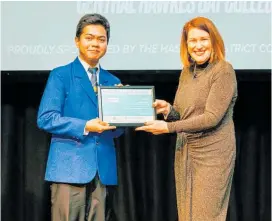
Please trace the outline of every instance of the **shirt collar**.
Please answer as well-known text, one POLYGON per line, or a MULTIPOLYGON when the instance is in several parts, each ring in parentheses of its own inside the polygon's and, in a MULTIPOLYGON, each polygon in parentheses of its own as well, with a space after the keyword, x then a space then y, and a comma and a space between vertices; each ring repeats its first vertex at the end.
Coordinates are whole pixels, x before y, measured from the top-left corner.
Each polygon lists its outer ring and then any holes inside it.
POLYGON ((92 68, 96 68, 94 67, 98 68, 98 72, 100 72, 100 66, 98 62, 96 66, 92 67, 86 62, 83 60, 78 56, 78 58, 84 69, 88 74, 88 69, 91 67, 92 68))

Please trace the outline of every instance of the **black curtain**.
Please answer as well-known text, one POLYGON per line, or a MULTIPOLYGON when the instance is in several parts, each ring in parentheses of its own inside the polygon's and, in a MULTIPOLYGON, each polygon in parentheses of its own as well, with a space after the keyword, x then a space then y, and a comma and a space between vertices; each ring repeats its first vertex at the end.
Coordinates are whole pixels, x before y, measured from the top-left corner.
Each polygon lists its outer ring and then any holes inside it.
MULTIPOLYGON (((49 72, 2 72, 1 90, 2 94, 1 123, 1 217, 3 221, 50 221, 50 196, 49 183, 44 181, 44 176, 50 138, 48 134, 39 130, 36 125, 36 113, 47 78, 49 72)), ((271 133, 270 125, 271 121, 271 84, 270 71, 263 72, 237 71, 239 96, 234 112, 234 118, 236 130, 237 148, 237 157, 227 221, 267 221, 271 220, 271 133)), ((136 132, 131 128, 127 128, 124 135, 116 140, 116 144, 118 163, 118 176, 119 186, 109 188, 107 206, 107 221, 176 221, 177 217, 173 166, 175 141, 175 134, 154 136, 143 132, 136 132)), ((178 71, 170 72, 146 72, 113 72, 120 78, 124 84, 137 85, 154 85, 157 98, 165 99, 172 103, 177 86, 179 75, 178 71)))

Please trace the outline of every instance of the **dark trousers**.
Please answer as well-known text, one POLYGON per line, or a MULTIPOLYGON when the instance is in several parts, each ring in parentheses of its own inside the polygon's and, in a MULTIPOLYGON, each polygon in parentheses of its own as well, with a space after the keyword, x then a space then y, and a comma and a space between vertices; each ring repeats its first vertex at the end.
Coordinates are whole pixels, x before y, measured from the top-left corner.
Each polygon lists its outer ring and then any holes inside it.
POLYGON ((51 201, 52 205, 51 210, 52 221, 105 221, 105 207, 106 191, 106 187, 102 184, 97 175, 94 180, 90 183, 86 184, 75 184, 53 183, 51 186, 51 201))

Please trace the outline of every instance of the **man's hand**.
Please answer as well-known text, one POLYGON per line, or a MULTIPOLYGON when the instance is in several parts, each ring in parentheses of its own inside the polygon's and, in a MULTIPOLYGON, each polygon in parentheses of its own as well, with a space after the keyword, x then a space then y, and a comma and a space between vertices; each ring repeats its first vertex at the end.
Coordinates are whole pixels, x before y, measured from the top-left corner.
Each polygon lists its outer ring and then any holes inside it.
POLYGON ((124 85, 120 83, 119 84, 115 84, 114 86, 121 87, 124 85))
POLYGON ((131 86, 127 84, 125 85, 124 85, 121 83, 113 85, 119 87, 127 86, 131 86))
POLYGON ((168 126, 167 128, 167 123, 164 121, 158 120, 154 120, 156 121, 150 121, 145 123, 145 126, 142 126, 135 129, 137 131, 144 131, 149 132, 155 135, 167 133, 169 133, 168 126))
POLYGON ((167 102, 163 100, 156 99, 152 106, 153 107, 156 109, 156 113, 159 114, 161 113, 165 115, 168 115, 170 111, 170 104, 167 102))
POLYGON ((86 123, 85 130, 89 132, 94 132, 101 133, 106 130, 112 130, 117 128, 115 126, 111 126, 107 123, 100 120, 101 119, 95 118, 97 119, 90 120, 86 123))

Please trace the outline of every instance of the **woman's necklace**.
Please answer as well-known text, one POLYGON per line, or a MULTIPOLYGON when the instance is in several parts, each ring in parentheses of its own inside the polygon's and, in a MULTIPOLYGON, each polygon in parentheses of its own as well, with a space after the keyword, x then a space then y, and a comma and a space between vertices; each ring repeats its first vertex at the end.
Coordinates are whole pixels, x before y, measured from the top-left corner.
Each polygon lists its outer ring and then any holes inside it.
POLYGON ((210 66, 210 63, 205 64, 207 63, 205 63, 201 65, 198 66, 201 67, 205 67, 205 68, 201 70, 201 69, 200 67, 198 74, 196 68, 197 65, 195 61, 194 66, 193 75, 193 79, 197 78, 197 74, 198 75, 202 73, 206 71, 205 70, 210 66))

